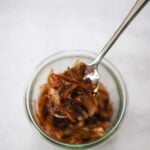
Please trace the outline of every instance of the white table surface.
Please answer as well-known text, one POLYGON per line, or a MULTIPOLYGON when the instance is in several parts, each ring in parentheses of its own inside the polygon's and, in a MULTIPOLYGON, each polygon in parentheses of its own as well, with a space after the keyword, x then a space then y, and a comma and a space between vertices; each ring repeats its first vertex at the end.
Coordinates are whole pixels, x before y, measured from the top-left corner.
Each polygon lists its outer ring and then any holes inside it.
MULTIPOLYGON (((33 130, 26 117, 24 110, 23 100, 25 86, 34 68, 41 60, 49 55, 61 50, 70 49, 78 49, 89 50, 97 52, 102 48, 133 4, 134 4, 135 0, 69 0, 0 0, 0 77, 0 150, 55 150, 60 149, 46 142, 33 130)), ((102 146, 103 150, 150 150, 150 4, 148 4, 117 42, 106 57, 112 61, 120 71, 127 83, 129 94, 129 105, 127 114, 124 122, 117 135, 106 144, 102 146)), ((92 149, 100 149, 96 147, 92 149)))

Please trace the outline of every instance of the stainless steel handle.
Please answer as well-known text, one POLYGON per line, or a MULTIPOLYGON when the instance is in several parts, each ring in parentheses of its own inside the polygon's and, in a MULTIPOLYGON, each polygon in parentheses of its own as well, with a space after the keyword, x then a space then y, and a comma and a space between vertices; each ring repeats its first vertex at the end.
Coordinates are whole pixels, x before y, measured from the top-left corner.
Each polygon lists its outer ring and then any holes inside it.
POLYGON ((91 65, 93 65, 97 66, 98 64, 102 59, 108 51, 116 41, 123 32, 135 17, 150 0, 137 0, 135 4, 134 5, 131 10, 121 24, 113 35, 110 39, 106 44, 98 56, 95 60, 91 65))

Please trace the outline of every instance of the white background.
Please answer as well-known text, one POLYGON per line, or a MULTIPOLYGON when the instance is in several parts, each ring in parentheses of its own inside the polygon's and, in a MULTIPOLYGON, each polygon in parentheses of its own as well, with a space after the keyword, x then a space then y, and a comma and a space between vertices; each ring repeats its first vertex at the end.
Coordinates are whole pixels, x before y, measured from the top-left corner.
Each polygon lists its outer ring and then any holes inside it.
MULTIPOLYGON (((23 101, 25 86, 36 65, 43 59, 49 55, 61 50, 70 49, 77 49, 90 50, 95 52, 99 52, 109 38, 125 16, 135 1, 133 0, 50 0, 0 0, 0 77, 0 150, 41 150, 60 149, 44 141, 32 128, 25 115, 23 101)), ((116 136, 102 147, 103 150, 150 150, 150 4, 148 4, 117 42, 106 57, 112 61, 122 74, 127 84, 129 93, 129 103, 128 112, 125 120, 121 128, 116 136)))

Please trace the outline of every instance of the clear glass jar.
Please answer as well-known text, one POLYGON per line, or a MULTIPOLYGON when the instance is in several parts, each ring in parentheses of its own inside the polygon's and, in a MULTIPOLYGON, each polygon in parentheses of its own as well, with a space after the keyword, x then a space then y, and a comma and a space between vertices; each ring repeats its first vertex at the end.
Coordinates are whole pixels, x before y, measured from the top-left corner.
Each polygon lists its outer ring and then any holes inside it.
POLYGON ((72 66, 76 60, 80 59, 81 60, 87 63, 91 62, 96 58, 97 54, 92 52, 78 50, 74 51, 75 50, 69 50, 71 51, 67 51, 59 52, 50 56, 45 59, 39 64, 31 78, 31 79, 27 87, 25 95, 25 106, 28 118, 38 132, 47 140, 52 143, 54 143, 59 146, 64 146, 70 148, 82 148, 94 146, 99 144, 100 145, 109 139, 117 130, 120 126, 123 120, 126 111, 127 103, 127 93, 125 84, 120 74, 117 70, 108 60, 104 59, 98 68, 100 76, 100 81, 104 84, 106 88, 109 93, 110 99, 113 105, 114 111, 111 126, 105 135, 96 141, 84 144, 68 144, 60 142, 48 136, 42 129, 39 125, 35 118, 34 109, 35 111, 35 105, 38 99, 40 92, 40 86, 44 84, 47 80, 48 75, 53 68, 55 72, 63 72, 68 66, 72 66))

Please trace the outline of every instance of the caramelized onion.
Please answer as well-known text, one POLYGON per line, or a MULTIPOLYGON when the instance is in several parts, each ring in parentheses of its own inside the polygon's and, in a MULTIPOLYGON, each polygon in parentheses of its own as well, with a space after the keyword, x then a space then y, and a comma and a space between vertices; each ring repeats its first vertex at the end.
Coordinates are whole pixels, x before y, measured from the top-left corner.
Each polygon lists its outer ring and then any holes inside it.
POLYGON ((74 144, 85 143, 96 140, 104 135, 109 127, 113 111, 112 106, 109 99, 109 95, 105 88, 103 84, 100 83, 100 86, 97 95, 93 96, 92 91, 93 87, 90 81, 84 81, 83 78, 84 74, 84 70, 86 66, 83 62, 78 61, 73 68, 68 68, 65 72, 60 74, 52 73, 49 75, 47 83, 42 87, 40 96, 38 101, 36 113, 36 117, 38 122, 43 129, 49 136, 58 140, 65 143, 74 144), (56 113, 60 115, 67 116, 67 118, 59 118, 55 117, 53 113, 56 113), (53 111, 52 113, 51 108, 53 111))

